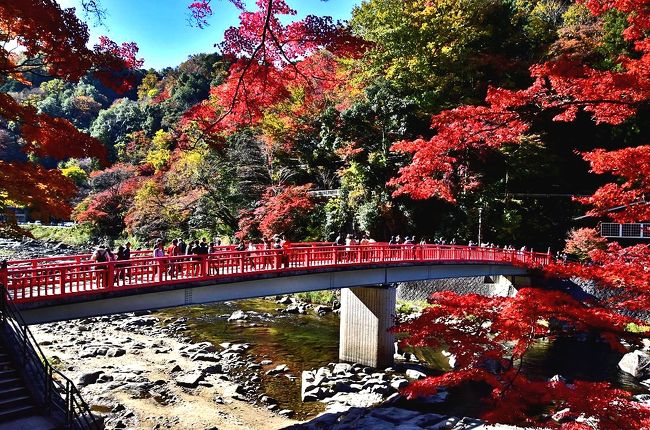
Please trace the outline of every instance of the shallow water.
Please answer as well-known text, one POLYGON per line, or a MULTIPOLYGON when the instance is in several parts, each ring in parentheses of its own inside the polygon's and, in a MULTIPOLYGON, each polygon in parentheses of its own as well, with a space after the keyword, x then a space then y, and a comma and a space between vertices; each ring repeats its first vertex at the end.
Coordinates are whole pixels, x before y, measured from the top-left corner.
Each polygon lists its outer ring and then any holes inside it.
MULTIPOLYGON (((278 401, 280 408, 294 410, 298 419, 310 417, 324 410, 324 405, 318 402, 302 403, 300 399, 301 371, 314 369, 338 360, 339 316, 331 314, 320 317, 312 313, 304 315, 294 314, 277 314, 276 308, 284 308, 273 300, 253 299, 206 305, 168 309, 160 312, 161 319, 187 317, 187 324, 191 329, 190 335, 196 341, 209 341, 216 345, 223 342, 250 343, 253 347, 248 351, 256 360, 271 359, 273 364, 264 368, 266 370, 285 363, 296 378, 291 380, 284 376, 262 376, 262 388, 264 392, 278 401), (272 317, 260 319, 256 318, 235 322, 227 322, 228 316, 237 309, 272 314, 272 317)), ((525 356, 522 371, 531 379, 547 379, 559 373, 570 381, 574 379, 611 382, 614 386, 637 393, 648 392, 647 388, 638 384, 634 378, 618 369, 617 364, 622 355, 594 336, 580 336, 538 341, 525 356)), ((460 414, 472 415, 478 412, 478 394, 468 387, 451 396, 444 406, 446 412, 455 411, 460 414)), ((420 360, 428 362, 433 372, 448 370, 447 359, 438 351, 421 349, 413 351, 420 360)))
POLYGON ((554 340, 540 340, 533 346, 525 356, 522 371, 532 379, 546 379, 558 374, 570 380, 576 379, 590 381, 610 382, 614 387, 623 389, 636 393, 648 393, 648 388, 639 384, 635 378, 619 369, 617 364, 624 354, 614 350, 605 342, 595 335, 580 335, 571 337, 560 337, 554 340))
POLYGON ((190 336, 196 341, 209 341, 216 345, 223 342, 250 343, 252 347, 248 352, 255 357, 256 362, 266 359, 272 360, 273 364, 264 368, 266 370, 285 363, 296 378, 292 381, 284 375, 276 376, 267 376, 262 373, 262 388, 265 393, 278 401, 281 409, 290 409, 296 411, 296 418, 303 418, 314 415, 324 410, 324 405, 318 402, 302 403, 300 399, 301 374, 303 370, 310 370, 338 360, 339 317, 331 314, 320 317, 314 314, 284 314, 276 315, 276 308, 283 307, 272 300, 260 299, 251 299, 238 301, 169 309, 160 312, 160 318, 187 318, 187 324, 191 329, 190 336), (227 317, 237 309, 274 314, 271 318, 252 318, 242 321, 227 322, 227 317))

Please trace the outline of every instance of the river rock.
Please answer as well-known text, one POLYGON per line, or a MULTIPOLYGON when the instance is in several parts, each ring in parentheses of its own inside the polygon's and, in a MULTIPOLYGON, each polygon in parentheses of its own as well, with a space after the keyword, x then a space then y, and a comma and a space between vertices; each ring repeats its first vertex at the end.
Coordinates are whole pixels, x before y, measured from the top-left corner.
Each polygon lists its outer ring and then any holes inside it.
POLYGON ((111 348, 107 351, 106 356, 111 357, 118 357, 122 356, 126 354, 126 350, 122 348, 111 348))
POLYGON ((650 364, 650 353, 641 350, 637 350, 632 352, 625 354, 618 364, 619 368, 623 371, 630 374, 635 377, 642 377, 648 373, 648 367, 650 364))
POLYGON ((292 298, 288 296, 285 296, 281 298, 277 300, 276 299, 276 303, 283 304, 290 304, 293 302, 292 298))
POLYGON ((203 370, 204 374, 209 375, 222 373, 223 371, 223 367, 219 364, 214 364, 216 365, 211 365, 204 368, 203 370))
POLYGON ((76 385, 81 387, 84 386, 96 383, 96 382, 99 377, 103 372, 101 371, 93 371, 95 372, 82 373, 84 374, 80 375, 76 384, 76 385))
POLYGON ((336 375, 347 373, 351 370, 352 367, 353 366, 347 363, 338 363, 334 365, 333 372, 336 375))
POLYGON ((413 369, 407 369, 405 374, 408 378, 413 379, 422 379, 426 377, 426 374, 420 371, 413 369))
POLYGON ((180 386, 190 388, 195 388, 200 380, 201 380, 203 376, 203 372, 199 371, 195 371, 193 372, 184 374, 176 377, 175 382, 180 386))
POLYGON ((641 403, 650 404, 650 394, 637 394, 639 395, 634 395, 634 399, 639 402, 641 403))
POLYGON ((238 311, 235 311, 229 316, 228 321, 231 321, 244 320, 248 318, 248 316, 245 312, 241 310, 236 310, 238 311))
POLYGON ((323 315, 327 313, 332 312, 333 309, 331 307, 323 305, 319 305, 315 307, 314 310, 318 315, 323 315))
POLYGON ((218 362, 220 359, 220 357, 214 354, 197 353, 190 358, 193 361, 195 361, 218 362))
POLYGON ((246 390, 244 386, 240 384, 230 384, 224 388, 223 392, 226 397, 237 399, 245 400, 246 399, 240 395, 246 394, 246 390))
POLYGON ((390 386, 396 390, 399 390, 405 387, 409 384, 408 380, 403 378, 399 378, 392 381, 391 380, 390 386))
POLYGON ((287 306, 287 307, 284 312, 292 314, 304 314, 306 313, 306 309, 304 305, 302 304, 294 304, 287 306))

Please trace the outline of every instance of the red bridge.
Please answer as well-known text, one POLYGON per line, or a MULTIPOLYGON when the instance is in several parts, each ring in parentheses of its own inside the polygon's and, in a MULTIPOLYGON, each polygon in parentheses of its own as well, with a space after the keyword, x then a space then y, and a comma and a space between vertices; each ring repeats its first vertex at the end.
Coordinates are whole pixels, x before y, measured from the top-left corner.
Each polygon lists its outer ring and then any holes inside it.
MULTIPOLYGON (((377 366, 392 357, 392 336, 383 334, 392 325, 396 296, 391 284, 418 280, 480 276, 507 277, 527 276, 527 267, 547 265, 552 258, 547 254, 492 248, 436 245, 390 245, 383 243, 354 246, 333 246, 321 243, 298 243, 287 249, 236 251, 226 246, 214 254, 153 258, 150 251, 134 251, 130 260, 97 263, 90 261, 90 255, 64 256, 27 260, 10 261, 7 268, 0 272, 0 282, 6 285, 10 295, 21 310, 28 324, 125 312, 328 289, 342 289, 341 334, 341 358, 377 366), (370 348, 357 345, 367 341, 369 327, 379 333, 370 348)), ((508 286, 502 294, 512 294, 508 286)))

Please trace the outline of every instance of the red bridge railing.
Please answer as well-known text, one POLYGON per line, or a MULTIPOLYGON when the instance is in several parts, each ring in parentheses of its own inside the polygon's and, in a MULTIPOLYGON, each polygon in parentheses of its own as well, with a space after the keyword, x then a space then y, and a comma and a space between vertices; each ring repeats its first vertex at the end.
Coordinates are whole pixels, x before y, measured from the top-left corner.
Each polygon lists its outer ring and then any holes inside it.
POLYGON ((328 268, 410 263, 446 262, 499 263, 539 266, 550 263, 551 256, 547 254, 491 248, 438 245, 396 245, 378 244, 351 246, 305 245, 296 244, 289 249, 242 251, 224 250, 210 255, 171 256, 159 258, 150 257, 152 251, 145 251, 147 256, 135 252, 130 260, 97 263, 88 261, 88 256, 57 257, 9 262, 8 268, 0 276, 0 282, 6 284, 10 295, 16 303, 43 301, 59 298, 88 295, 139 288, 153 288, 168 285, 215 280, 232 277, 253 277, 260 274, 277 273, 299 270, 307 271, 328 268))

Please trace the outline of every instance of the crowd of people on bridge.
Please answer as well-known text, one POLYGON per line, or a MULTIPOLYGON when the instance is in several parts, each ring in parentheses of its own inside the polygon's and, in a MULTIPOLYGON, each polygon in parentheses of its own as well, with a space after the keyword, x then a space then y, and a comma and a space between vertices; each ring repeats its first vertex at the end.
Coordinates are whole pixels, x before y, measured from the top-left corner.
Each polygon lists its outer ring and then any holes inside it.
MULTIPOLYGON (((245 252, 245 266, 252 270, 271 267, 289 267, 289 250, 293 244, 283 235, 275 235, 270 238, 264 237, 257 243, 252 240, 235 240, 235 246, 222 245, 221 238, 214 238, 211 242, 205 237, 199 240, 185 240, 181 238, 175 238, 167 246, 161 238, 155 240, 150 256, 161 261, 157 265, 157 272, 164 272, 174 277, 183 271, 183 264, 196 274, 200 272, 201 266, 197 263, 203 260, 199 257, 228 252, 245 252), (271 253, 277 257, 277 261, 270 260, 271 253), (265 253, 265 251, 280 250, 280 252, 265 253), (193 258, 176 259, 172 257, 189 257, 193 258)), ((331 242, 320 243, 321 246, 339 246, 343 249, 336 257, 338 263, 357 261, 359 257, 365 261, 369 257, 374 258, 376 252, 371 249, 367 251, 356 247, 371 246, 378 243, 367 234, 359 235, 349 233, 344 235, 340 234, 331 242)), ((107 262, 116 261, 117 276, 121 279, 130 275, 130 271, 123 268, 131 258, 132 247, 130 242, 126 242, 114 252, 109 246, 101 245, 96 248, 89 259, 97 264, 96 268, 101 269, 108 268, 107 262)), ((402 246, 407 252, 408 258, 417 258, 417 245, 456 245, 455 238, 449 241, 438 237, 430 242, 424 237, 417 241, 415 236, 397 236, 391 236, 386 244, 390 246, 402 246)), ((468 246, 523 252, 527 251, 526 246, 518 250, 508 245, 502 247, 489 243, 477 243, 469 240, 468 246)), ((394 257, 390 252, 389 258, 394 257)))

